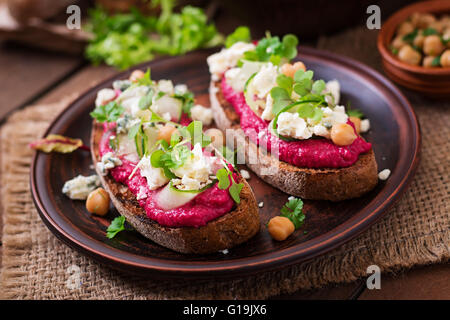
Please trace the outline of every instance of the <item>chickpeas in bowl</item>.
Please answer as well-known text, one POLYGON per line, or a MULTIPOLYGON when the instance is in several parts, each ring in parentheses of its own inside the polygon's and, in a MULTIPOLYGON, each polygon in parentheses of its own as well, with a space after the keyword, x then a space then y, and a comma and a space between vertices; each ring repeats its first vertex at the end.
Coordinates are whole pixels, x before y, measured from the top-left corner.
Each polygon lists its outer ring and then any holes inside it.
POLYGON ((437 67, 450 67, 450 14, 443 15, 439 18, 430 13, 421 13, 417 12, 410 15, 408 19, 399 24, 390 45, 390 50, 399 60, 409 64, 430 68, 437 67))

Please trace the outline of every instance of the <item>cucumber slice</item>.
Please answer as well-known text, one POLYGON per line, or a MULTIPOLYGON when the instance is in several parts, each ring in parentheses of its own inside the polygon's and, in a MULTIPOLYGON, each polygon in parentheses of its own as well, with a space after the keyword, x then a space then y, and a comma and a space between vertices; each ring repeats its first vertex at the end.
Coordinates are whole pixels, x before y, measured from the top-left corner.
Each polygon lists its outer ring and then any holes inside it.
POLYGON ((180 207, 194 199, 201 191, 195 190, 191 190, 195 192, 184 192, 179 190, 172 186, 172 182, 168 183, 156 196, 156 202, 159 207, 164 210, 169 210, 180 207))
POLYGON ((177 122, 181 119, 182 111, 182 103, 179 99, 166 95, 165 95, 160 98, 152 105, 151 109, 155 112, 160 116, 162 116, 167 113, 169 113, 171 117, 171 120, 177 122))

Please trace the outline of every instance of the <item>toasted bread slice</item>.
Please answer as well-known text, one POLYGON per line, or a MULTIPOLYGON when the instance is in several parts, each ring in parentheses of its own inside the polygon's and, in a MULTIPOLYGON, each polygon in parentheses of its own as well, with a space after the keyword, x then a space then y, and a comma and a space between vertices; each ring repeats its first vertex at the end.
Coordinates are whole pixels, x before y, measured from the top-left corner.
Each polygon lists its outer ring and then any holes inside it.
POLYGON ((260 151, 257 145, 244 136, 243 132, 240 128, 240 119, 234 108, 224 97, 221 91, 220 82, 210 82, 210 100, 216 125, 223 131, 227 129, 233 129, 228 133, 236 140, 239 147, 239 151, 243 152, 249 168, 253 171, 263 180, 277 188, 289 194, 306 199, 338 201, 359 197, 374 188, 378 182, 377 167, 373 150, 365 154, 361 154, 357 162, 350 167, 342 168, 325 168, 317 169, 297 167, 274 158, 268 153, 260 151), (248 162, 249 154, 258 155, 257 164, 248 162), (275 167, 279 168, 275 174, 262 174, 275 167))
MULTIPOLYGON (((260 225, 259 215, 255 197, 247 181, 240 176, 240 181, 244 186, 240 194, 241 202, 234 210, 220 217, 209 222, 204 226, 198 228, 192 227, 165 227, 148 218, 144 209, 140 207, 136 198, 126 185, 116 182, 110 175, 104 176, 99 174, 102 184, 109 195, 115 207, 137 231, 149 239, 163 246, 182 253, 202 254, 215 252, 233 247, 246 241, 252 237, 259 231, 260 225)), ((99 143, 103 134, 103 127, 94 121, 91 137, 91 153, 94 164, 100 161, 99 148, 99 143)))

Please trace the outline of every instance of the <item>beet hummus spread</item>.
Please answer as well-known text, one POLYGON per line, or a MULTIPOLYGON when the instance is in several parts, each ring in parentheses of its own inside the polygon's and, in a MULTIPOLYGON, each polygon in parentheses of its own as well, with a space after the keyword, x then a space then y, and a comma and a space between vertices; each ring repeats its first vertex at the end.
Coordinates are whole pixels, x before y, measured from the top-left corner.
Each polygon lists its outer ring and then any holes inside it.
MULTIPOLYGON (((292 141, 287 141, 280 139, 271 133, 268 127, 270 121, 266 121, 257 116, 246 103, 243 92, 235 92, 231 86, 227 84, 226 78, 222 77, 221 84, 221 88, 225 99, 231 104, 240 118, 240 125, 245 134, 257 145, 266 146, 269 153, 273 146, 277 146, 280 160, 299 167, 316 168, 341 168, 353 165, 358 159, 359 154, 367 152, 371 149, 371 144, 367 142, 358 136, 351 145, 343 146, 335 145, 331 140, 324 138, 311 139, 292 141)), ((349 120, 348 124, 353 125, 349 120)))
MULTIPOLYGON (((131 179, 128 179, 137 164, 121 157, 122 164, 111 169, 110 173, 114 180, 120 183, 127 185, 130 190, 137 198, 140 206, 146 211, 148 218, 157 221, 160 225, 170 227, 179 227, 183 226, 200 227, 232 210, 234 206, 234 202, 227 190, 218 189, 217 183, 213 186, 200 193, 191 201, 180 207, 169 210, 164 210, 158 207, 155 197, 162 188, 155 190, 149 190, 146 179, 140 173, 140 169, 135 172, 131 179)), ((113 132, 110 127, 105 126, 105 130, 99 146, 101 156, 109 152, 113 152, 109 144, 109 140, 113 132)))

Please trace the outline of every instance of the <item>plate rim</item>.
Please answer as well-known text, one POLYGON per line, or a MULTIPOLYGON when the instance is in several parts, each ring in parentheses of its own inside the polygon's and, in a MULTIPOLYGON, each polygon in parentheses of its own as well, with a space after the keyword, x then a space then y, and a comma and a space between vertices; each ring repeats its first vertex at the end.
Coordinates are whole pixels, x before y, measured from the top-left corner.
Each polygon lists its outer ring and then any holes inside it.
MULTIPOLYGON (((412 160, 406 172, 392 193, 384 198, 369 214, 362 216, 359 212, 347 220, 327 232, 307 241, 285 248, 250 257, 243 257, 220 261, 192 261, 188 263, 176 264, 177 261, 139 255, 109 246, 84 234, 88 241, 98 242, 99 248, 105 248, 109 251, 119 251, 126 257, 144 258, 148 263, 132 261, 106 253, 94 248, 74 237, 54 220, 53 213, 48 212, 43 203, 37 187, 36 167, 38 159, 44 154, 37 152, 33 155, 30 171, 30 183, 32 197, 38 212, 45 225, 64 243, 104 264, 129 272, 141 274, 145 273, 149 275, 173 277, 183 277, 188 276, 197 278, 224 277, 253 274, 257 272, 273 270, 284 268, 299 262, 303 262, 314 258, 332 250, 342 245, 365 231, 378 220, 384 216, 389 208, 397 201, 412 181, 420 160, 421 140, 420 126, 414 110, 406 98, 395 85, 379 72, 364 64, 351 58, 327 51, 308 47, 301 47, 300 53, 297 58, 306 55, 313 59, 317 57, 332 63, 337 63, 363 76, 368 76, 374 80, 399 101, 409 118, 407 122, 414 130, 412 160), (303 246, 303 250, 298 250, 297 246, 303 246)), ((45 131, 44 136, 50 133, 63 115, 79 103, 91 93, 103 87, 107 83, 131 73, 132 68, 115 74, 105 79, 98 84, 85 90, 55 117, 45 131)), ((136 65, 133 69, 148 67, 153 65, 200 54, 215 52, 210 50, 198 50, 183 56, 162 58, 136 65)), ((80 230, 73 229, 77 234, 80 230)))

